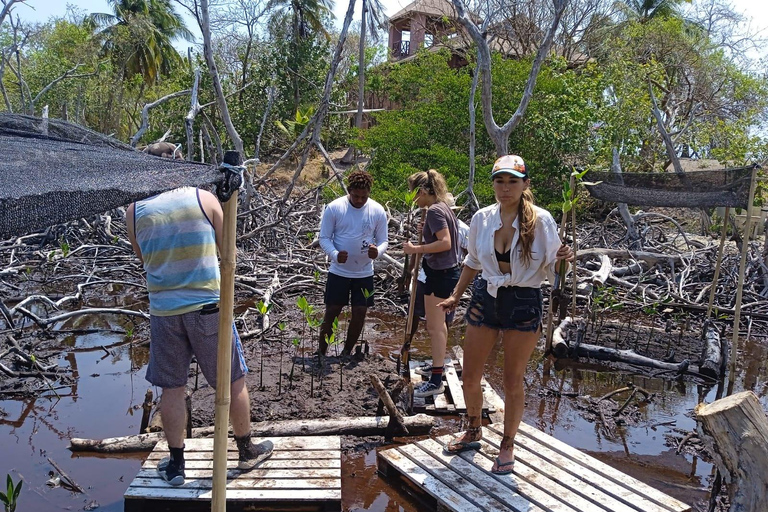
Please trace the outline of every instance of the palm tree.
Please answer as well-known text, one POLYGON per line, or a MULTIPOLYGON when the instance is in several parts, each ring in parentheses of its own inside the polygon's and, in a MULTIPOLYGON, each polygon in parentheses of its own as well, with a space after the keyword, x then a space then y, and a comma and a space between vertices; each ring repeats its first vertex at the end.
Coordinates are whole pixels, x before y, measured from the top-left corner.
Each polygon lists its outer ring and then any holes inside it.
MULTIPOLYGON (((292 25, 292 44, 295 62, 299 49, 300 40, 309 38, 312 32, 323 35, 326 39, 330 39, 330 35, 323 24, 323 17, 332 12, 334 0, 269 0, 267 10, 284 11, 290 13, 292 25)), ((300 103, 297 69, 292 70, 294 97, 294 113, 298 110, 300 103)))
POLYGON ((101 29, 98 34, 103 40, 102 50, 111 56, 125 77, 141 74, 148 85, 156 83, 160 75, 166 75, 172 71, 174 64, 181 62, 181 57, 173 46, 171 41, 180 37, 190 41, 194 40, 194 36, 187 28, 183 20, 171 4, 171 0, 108 0, 114 13, 94 13, 89 17, 95 26, 101 29))
POLYGON ((658 17, 676 17, 681 15, 677 7, 683 3, 691 3, 691 0, 625 0, 623 3, 627 17, 636 19, 641 22, 658 17))

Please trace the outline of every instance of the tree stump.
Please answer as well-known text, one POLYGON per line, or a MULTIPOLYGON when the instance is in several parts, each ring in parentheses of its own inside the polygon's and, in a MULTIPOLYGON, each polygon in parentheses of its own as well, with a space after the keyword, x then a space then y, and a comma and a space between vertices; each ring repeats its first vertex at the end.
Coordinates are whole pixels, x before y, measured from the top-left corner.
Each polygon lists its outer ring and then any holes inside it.
POLYGON ((751 391, 745 391, 716 401, 710 404, 699 404, 696 409, 698 421, 697 430, 710 451, 716 465, 728 486, 730 502, 730 512, 757 512, 765 509, 765 505, 768 501, 768 480, 765 475, 768 474, 768 419, 756 395, 751 391))

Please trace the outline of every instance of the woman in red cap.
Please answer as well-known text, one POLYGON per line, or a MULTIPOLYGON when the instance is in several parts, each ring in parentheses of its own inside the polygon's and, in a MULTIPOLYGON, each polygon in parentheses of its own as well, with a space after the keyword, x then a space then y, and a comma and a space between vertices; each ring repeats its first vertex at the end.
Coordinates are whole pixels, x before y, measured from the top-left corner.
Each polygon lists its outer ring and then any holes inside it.
POLYGON ((548 276, 551 283, 559 261, 574 261, 573 250, 560 242, 557 224, 549 212, 534 205, 529 176, 523 159, 516 155, 505 155, 496 160, 491 174, 496 203, 480 210, 473 216, 470 227, 468 252, 460 278, 450 297, 438 304, 446 310, 454 309, 470 283, 474 282, 471 301, 466 313, 467 326, 463 366, 463 384, 469 422, 468 430, 445 447, 450 454, 480 448, 482 397, 481 381, 485 363, 501 331, 504 354, 504 374, 505 408, 504 435, 492 471, 495 475, 512 473, 514 461, 513 443, 523 412, 525 399, 523 381, 527 364, 541 334, 542 308, 541 282, 548 276))

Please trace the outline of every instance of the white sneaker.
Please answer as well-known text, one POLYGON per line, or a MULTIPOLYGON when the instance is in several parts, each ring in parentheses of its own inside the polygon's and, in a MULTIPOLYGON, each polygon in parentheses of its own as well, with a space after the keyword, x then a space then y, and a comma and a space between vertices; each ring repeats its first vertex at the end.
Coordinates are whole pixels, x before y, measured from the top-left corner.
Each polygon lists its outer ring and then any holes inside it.
POLYGON ((432 369, 432 365, 428 363, 424 363, 422 364, 413 370, 417 374, 428 378, 431 377, 432 369))
POLYGON ((429 381, 417 387, 414 391, 414 397, 420 398, 442 394, 445 389, 442 383, 438 386, 429 381))

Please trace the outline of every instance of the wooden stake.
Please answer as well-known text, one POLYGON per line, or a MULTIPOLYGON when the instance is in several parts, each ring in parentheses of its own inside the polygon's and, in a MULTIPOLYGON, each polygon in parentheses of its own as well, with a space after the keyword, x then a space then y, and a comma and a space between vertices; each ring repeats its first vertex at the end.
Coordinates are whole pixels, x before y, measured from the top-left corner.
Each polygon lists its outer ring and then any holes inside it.
POLYGON ((742 246, 742 250, 736 294, 735 310, 729 372, 728 396, 732 393, 734 384, 737 356, 737 350, 740 321, 746 259, 749 248, 751 221, 751 216, 756 186, 756 179, 757 169, 755 166, 752 171, 750 188, 744 232, 744 240, 742 246))
MULTIPOLYGON (((231 397, 231 365, 233 308, 234 304, 234 280, 236 261, 236 232, 238 193, 236 189, 229 200, 223 204, 223 231, 221 245, 221 259, 220 264, 221 274, 220 289, 217 366, 217 384, 215 404, 214 452, 211 510, 215 512, 226 512, 227 448, 229 416, 231 397)), ((233 165, 241 165, 242 157, 237 151, 229 151, 225 154, 224 162, 233 165)))
MULTIPOLYGON (((554 313, 554 300, 553 300, 555 289, 555 283, 552 284, 550 295, 549 310, 547 326, 545 349, 544 353, 548 354, 551 350, 553 335, 554 313)), ((559 237, 562 242, 565 234, 568 213, 564 213, 562 218, 559 233, 559 237)), ((570 189, 573 190, 575 186, 575 177, 572 173, 570 180, 570 189)), ((557 285, 557 289, 561 289, 563 286, 563 278, 560 279, 556 279, 557 285)))
MULTIPOLYGON (((409 366, 410 358, 410 343, 412 332, 412 327, 416 296, 418 276, 422 254, 418 253, 414 255, 415 259, 410 282, 410 296, 409 305, 404 337, 404 342, 401 348, 400 361, 400 368, 402 377, 406 382, 410 382, 410 370, 409 366)), ((425 222, 426 213, 426 209, 421 209, 420 226, 425 222)), ((423 229, 418 232, 418 244, 421 245, 423 241, 423 229)))
MULTIPOLYGON (((571 317, 575 322, 576 318, 576 300, 577 284, 576 263, 574 259, 572 271, 572 285, 571 308, 571 317)), ((573 243, 573 247, 572 247, 574 255, 576 254, 578 250, 576 234, 576 214, 575 205, 572 205, 571 212, 571 227, 573 243)), ((573 192, 573 200, 576 200, 576 189, 577 185, 574 178, 572 177, 571 185, 573 192)))
POLYGON ((708 305, 705 319, 708 320, 710 316, 713 306, 716 288, 720 273, 726 235, 730 212, 730 207, 726 207, 723 221, 716 265, 714 276, 712 281, 708 305))

